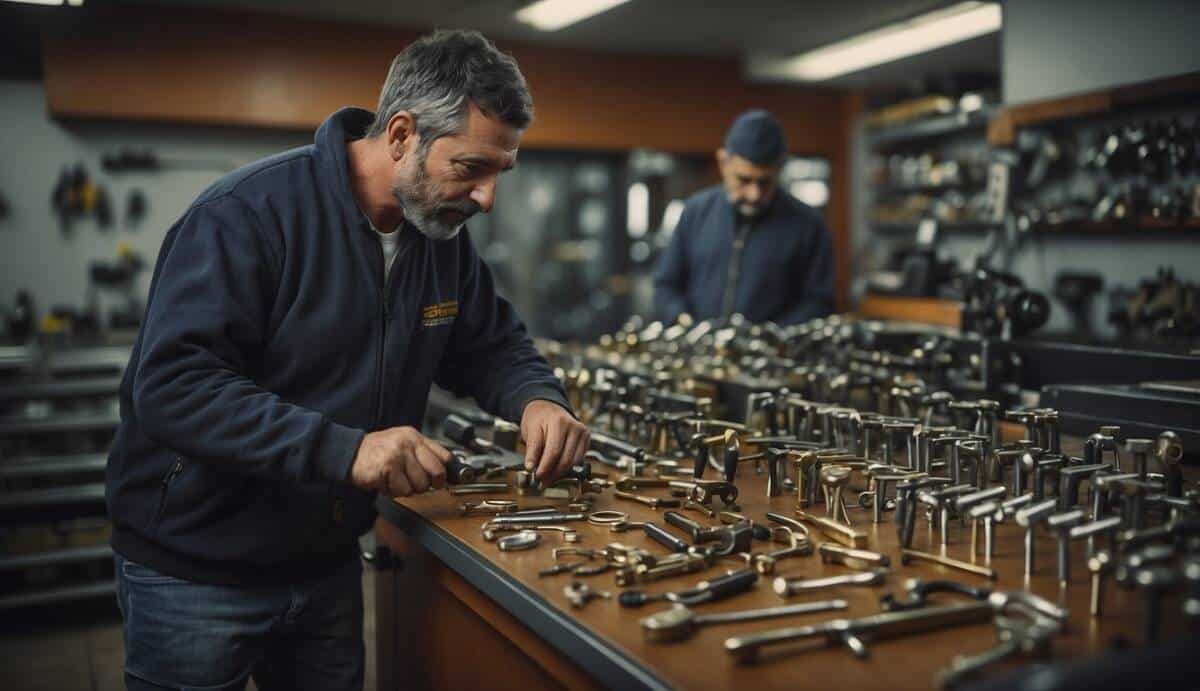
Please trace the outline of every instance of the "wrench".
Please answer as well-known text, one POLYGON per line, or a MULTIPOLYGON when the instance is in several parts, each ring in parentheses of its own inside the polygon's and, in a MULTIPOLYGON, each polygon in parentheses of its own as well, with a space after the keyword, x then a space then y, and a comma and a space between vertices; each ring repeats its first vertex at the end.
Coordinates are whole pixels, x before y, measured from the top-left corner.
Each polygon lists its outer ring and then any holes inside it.
POLYGON ((987 621, 994 616, 993 608, 988 602, 970 602, 970 603, 928 607, 910 611, 888 612, 852 619, 837 619, 816 625, 779 629, 750 635, 729 638, 724 643, 726 651, 740 663, 751 663, 757 660, 761 649, 777 644, 810 639, 819 639, 826 645, 846 645, 860 660, 869 654, 864 638, 875 640, 987 621))
POLYGON ((951 689, 988 666, 1014 655, 1046 655, 1049 651, 1050 638, 1060 631, 1060 626, 1051 620, 1039 618, 1029 623, 998 615, 995 620, 1000 644, 991 649, 972 656, 959 655, 953 658, 949 666, 939 671, 934 677, 934 686, 939 689, 951 689))
POLYGON ((617 601, 624 607, 639 607, 649 602, 660 601, 667 601, 690 606, 718 601, 749 590, 757 582, 758 575, 753 569, 742 569, 713 579, 701 581, 693 589, 652 594, 637 590, 629 590, 621 593, 617 601))
POLYGON ((713 614, 698 615, 686 606, 681 604, 646 617, 640 621, 647 642, 673 642, 686 639, 698 628, 705 625, 734 623, 759 620, 771 618, 816 613, 844 609, 848 606, 845 600, 836 599, 791 605, 713 614))

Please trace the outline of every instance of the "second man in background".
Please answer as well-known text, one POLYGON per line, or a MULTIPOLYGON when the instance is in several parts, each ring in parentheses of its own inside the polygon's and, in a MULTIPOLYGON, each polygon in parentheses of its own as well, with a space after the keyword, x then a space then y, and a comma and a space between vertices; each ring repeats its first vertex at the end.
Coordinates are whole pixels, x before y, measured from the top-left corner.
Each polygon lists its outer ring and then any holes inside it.
POLYGON ((695 320, 726 318, 738 312, 752 322, 772 321, 785 326, 828 315, 833 307, 834 266, 830 236, 818 212, 778 188, 779 174, 787 155, 786 139, 777 120, 765 110, 749 110, 737 118, 727 133, 725 143, 716 153, 723 184, 702 190, 688 199, 670 242, 654 273, 656 318, 671 324, 686 312, 695 320))

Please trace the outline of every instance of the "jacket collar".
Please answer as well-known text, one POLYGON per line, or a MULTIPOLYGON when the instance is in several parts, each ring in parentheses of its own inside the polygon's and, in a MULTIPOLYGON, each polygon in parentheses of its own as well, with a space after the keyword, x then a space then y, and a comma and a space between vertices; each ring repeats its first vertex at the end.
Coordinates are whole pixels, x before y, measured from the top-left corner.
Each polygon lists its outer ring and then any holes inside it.
POLYGON ((321 177, 334 192, 343 215, 348 225, 370 230, 370 223, 357 204, 350 181, 346 145, 347 140, 362 138, 373 121, 374 113, 360 108, 347 107, 334 112, 317 129, 314 139, 314 144, 321 177))

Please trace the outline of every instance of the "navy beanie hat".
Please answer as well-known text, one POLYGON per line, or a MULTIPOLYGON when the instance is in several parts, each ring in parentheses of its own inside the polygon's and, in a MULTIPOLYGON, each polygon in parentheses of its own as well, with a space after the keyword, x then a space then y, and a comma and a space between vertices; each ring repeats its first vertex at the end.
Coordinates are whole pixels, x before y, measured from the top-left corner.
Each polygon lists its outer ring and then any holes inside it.
POLYGON ((782 161, 787 151, 786 141, 782 128, 777 120, 767 110, 755 109, 744 112, 737 117, 727 132, 724 147, 729 153, 744 158, 756 165, 765 166, 778 164, 782 161))

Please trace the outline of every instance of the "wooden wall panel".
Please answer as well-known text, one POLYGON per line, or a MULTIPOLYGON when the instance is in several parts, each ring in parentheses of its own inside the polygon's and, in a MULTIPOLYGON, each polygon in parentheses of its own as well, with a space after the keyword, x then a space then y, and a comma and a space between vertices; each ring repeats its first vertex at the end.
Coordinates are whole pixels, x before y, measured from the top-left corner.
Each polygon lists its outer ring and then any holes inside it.
MULTIPOLYGON (((43 37, 44 78, 50 115, 62 119, 106 119, 311 130, 335 109, 352 104, 372 109, 392 58, 418 31, 249 13, 119 4, 89 8, 84 22, 48 30, 43 37)), ((849 122, 859 103, 847 92, 820 88, 746 83, 735 59, 619 54, 569 50, 498 41, 519 60, 535 98, 536 118, 521 142, 525 148, 622 151, 647 147, 677 153, 710 154, 718 147, 731 120, 746 107, 766 107, 784 123, 793 152, 826 157, 833 169, 833 196, 826 212, 839 260, 837 303, 844 310, 849 266, 849 122)))
MULTIPOLYGON (((391 57, 419 33, 410 30, 221 11, 119 5, 97 8, 84 23, 48 32, 44 39, 45 78, 50 114, 62 118, 102 118, 311 129, 333 110, 345 105, 374 106, 391 57)), ((616 54, 498 42, 517 57, 534 93, 538 119, 522 141, 529 147, 622 150, 645 146, 674 152, 709 153, 717 147, 728 124, 739 111, 752 106, 769 107, 782 118, 795 151, 825 153, 838 149, 846 129, 841 117, 842 91, 779 85, 752 85, 742 81, 740 64, 732 59, 616 54)))

